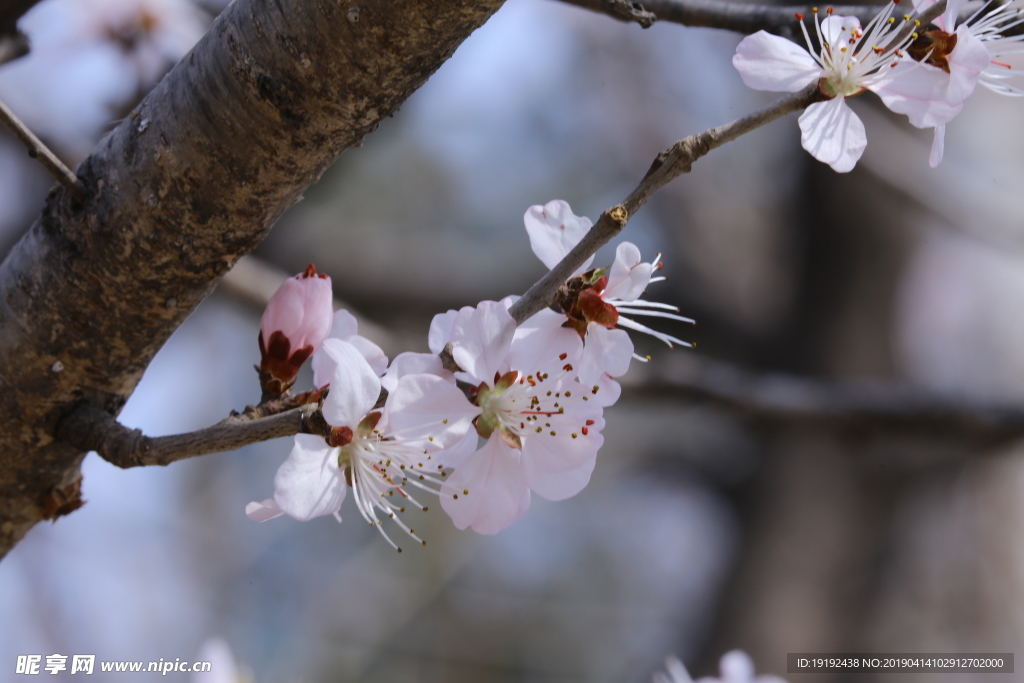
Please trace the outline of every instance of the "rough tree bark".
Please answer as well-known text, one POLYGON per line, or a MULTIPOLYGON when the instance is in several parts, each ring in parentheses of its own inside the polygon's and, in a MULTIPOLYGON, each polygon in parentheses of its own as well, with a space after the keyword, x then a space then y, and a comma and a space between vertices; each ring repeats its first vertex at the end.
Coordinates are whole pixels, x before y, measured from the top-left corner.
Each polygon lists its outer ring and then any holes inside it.
POLYGON ((220 15, 206 36, 76 170, 89 192, 82 206, 57 187, 50 194, 40 217, 0 267, 0 558, 37 522, 67 514, 81 505, 79 466, 85 454, 53 438, 54 429, 62 414, 79 400, 93 400, 117 414, 155 353, 237 259, 258 245, 278 218, 345 148, 357 146, 449 57, 459 44, 501 6, 502 0, 237 0, 220 15))

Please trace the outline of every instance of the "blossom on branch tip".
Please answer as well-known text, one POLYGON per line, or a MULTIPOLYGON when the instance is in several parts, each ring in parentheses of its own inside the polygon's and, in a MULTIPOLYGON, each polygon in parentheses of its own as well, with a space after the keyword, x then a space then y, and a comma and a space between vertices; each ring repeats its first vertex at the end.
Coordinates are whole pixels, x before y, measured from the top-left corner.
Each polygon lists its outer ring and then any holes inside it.
MULTIPOLYGON (((1005 81, 1023 74, 1019 55, 1024 54, 1024 34, 1004 35, 1024 22, 1021 8, 1016 1, 1002 5, 985 4, 966 21, 957 25, 957 18, 967 0, 949 0, 944 13, 931 24, 920 31, 919 36, 907 50, 908 54, 920 63, 920 67, 935 74, 946 90, 948 100, 962 102, 973 93, 977 82, 997 93, 1010 96, 1024 96, 1024 90, 1005 81)), ((936 124, 918 125, 921 127, 934 126, 934 137, 929 162, 935 168, 943 159, 945 122, 936 124)), ((921 12, 934 5, 937 0, 915 0, 915 10, 921 12)))
POLYGON ((576 382, 576 365, 582 353, 582 342, 577 334, 568 328, 526 324, 517 328, 504 303, 484 301, 477 307, 460 309, 453 322, 450 337, 453 358, 464 371, 456 375, 473 386, 469 391, 476 405, 475 432, 470 432, 448 457, 456 468, 443 484, 441 504, 459 529, 470 527, 481 533, 493 535, 527 512, 532 492, 550 500, 562 500, 578 494, 589 482, 603 438, 599 431, 604 427, 601 404, 594 398, 599 391, 576 382))
POLYGON ((761 31, 746 37, 739 44, 732 61, 745 84, 753 89, 780 92, 797 92, 816 82, 826 101, 810 104, 799 118, 802 146, 813 156, 838 172, 847 172, 853 169, 866 147, 867 141, 864 125, 845 101, 870 89, 879 95, 887 107, 910 118, 912 124, 919 127, 938 126, 950 120, 961 110, 967 86, 953 93, 939 70, 923 68, 920 62, 906 59, 906 50, 919 36, 914 32, 901 39, 898 34, 911 19, 905 14, 900 22, 895 19, 895 2, 890 2, 862 29, 858 17, 834 15, 829 7, 826 19, 820 21, 816 7, 814 11, 815 41, 809 34, 802 15, 797 14, 807 47, 806 51, 787 39, 761 31), (815 52, 814 44, 820 45, 820 52, 815 52))
POLYGON ((331 329, 333 310, 333 297, 330 277, 316 272, 312 263, 304 272, 285 281, 271 298, 262 316, 258 341, 261 353, 261 361, 258 371, 265 398, 284 395, 292 385, 301 366, 323 343, 331 329))
POLYGON ((426 511, 409 490, 418 488, 437 495, 446 476, 445 467, 434 454, 459 441, 469 429, 475 409, 452 383, 431 375, 419 374, 402 377, 380 411, 375 408, 381 390, 381 380, 354 344, 334 338, 324 343, 323 351, 332 357, 331 388, 322 406, 322 414, 330 429, 328 438, 311 434, 297 434, 291 452, 274 477, 274 498, 247 505, 246 515, 260 522, 285 514, 303 522, 329 513, 336 517, 349 487, 361 516, 378 529, 392 547, 401 550, 382 528, 381 516, 391 518, 403 531, 418 542, 425 543, 398 517, 407 503, 426 511))
MULTIPOLYGON (((601 387, 599 402, 606 406, 613 404, 618 398, 621 390, 615 379, 627 372, 631 357, 646 362, 646 357, 635 355, 632 342, 622 327, 651 335, 671 347, 676 344, 690 347, 689 343, 641 324, 625 315, 659 317, 690 323, 695 321, 678 315, 679 309, 671 305, 647 301, 640 298, 650 283, 666 280, 652 275, 663 267, 659 255, 650 263, 643 262, 638 248, 628 241, 617 246, 615 259, 610 267, 583 272, 592 262, 592 258, 559 290, 557 302, 565 316, 541 314, 526 323, 564 325, 575 330, 586 341, 579 365, 579 381, 585 385, 601 387)), ((549 224, 546 231, 538 228, 539 221, 530 219, 539 215, 556 215, 550 207, 557 207, 561 215, 572 213, 565 201, 555 200, 544 206, 533 206, 526 213, 526 225, 533 250, 549 268, 555 266, 575 246, 585 233, 578 231, 574 239, 568 239, 570 232, 558 233, 559 239, 552 238, 550 233, 557 229, 549 224)), ((585 225, 590 226, 589 219, 579 218, 585 225)))

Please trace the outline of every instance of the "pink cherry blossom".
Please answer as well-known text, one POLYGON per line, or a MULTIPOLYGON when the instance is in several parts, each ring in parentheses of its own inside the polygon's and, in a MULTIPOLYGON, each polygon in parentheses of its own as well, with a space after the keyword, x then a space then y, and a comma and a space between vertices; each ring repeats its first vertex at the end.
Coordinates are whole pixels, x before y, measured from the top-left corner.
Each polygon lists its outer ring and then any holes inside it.
POLYGON ((451 332, 452 356, 463 370, 458 376, 472 385, 477 407, 476 428, 453 451, 447 462, 459 462, 442 487, 441 504, 459 529, 470 527, 481 533, 494 534, 527 512, 532 492, 554 501, 574 496, 588 484, 602 440, 602 408, 591 390, 576 381, 575 365, 584 350, 578 334, 568 328, 526 324, 517 329, 503 302, 482 302, 478 307, 461 309, 453 321, 451 332), (486 441, 477 449, 479 438, 486 441))
POLYGON ((304 272, 285 281, 270 299, 261 319, 259 342, 261 354, 260 377, 265 397, 284 394, 291 387, 300 368, 326 339, 332 323, 333 297, 330 277, 318 273, 311 264, 304 272))
MULTIPOLYGON (((588 386, 599 388, 598 401, 605 406, 612 405, 622 392, 615 378, 627 372, 631 357, 646 362, 646 357, 634 354, 633 344, 627 333, 617 327, 627 328, 653 336, 671 347, 675 344, 690 346, 687 342, 645 326, 624 315, 662 317, 690 323, 694 321, 678 315, 679 309, 669 305, 640 299, 649 283, 663 281, 664 277, 651 277, 662 265, 659 256, 649 263, 643 262, 638 248, 628 241, 617 246, 615 260, 608 269, 598 269, 579 281, 579 286, 567 287, 560 305, 569 317, 569 325, 584 338, 585 344, 579 367, 579 381, 588 386)), ((562 213, 572 214, 567 204, 559 199, 542 206, 533 206, 527 212, 527 229, 534 252, 550 267, 559 262, 574 246, 586 231, 579 231, 575 242, 565 233, 559 241, 551 238, 551 230, 540 230, 535 219, 532 229, 530 218, 556 205, 562 213)), ((559 327, 566 324, 565 316, 543 311, 526 323, 526 327, 545 325, 559 327)))
POLYGON ((827 101, 811 104, 799 118, 802 147, 818 160, 828 164, 837 172, 847 172, 853 169, 866 147, 867 139, 863 124, 845 100, 869 90, 876 92, 890 109, 908 115, 912 123, 921 127, 940 125, 952 119, 960 110, 962 99, 957 100, 938 73, 912 60, 905 62, 903 49, 912 44, 915 34, 896 42, 896 33, 903 26, 893 18, 895 4, 889 3, 863 30, 857 17, 833 16, 830 9, 826 18, 820 22, 815 9, 814 24, 817 40, 813 42, 803 22, 803 15, 797 15, 808 47, 805 51, 786 39, 761 31, 742 39, 732 60, 745 84, 754 89, 781 92, 797 92, 817 81, 827 101), (812 51, 815 42, 821 45, 820 54, 812 51))
MULTIPOLYGON (((914 57, 921 60, 920 67, 936 74, 945 90, 948 101, 962 104, 973 92, 978 82, 997 93, 1012 96, 1024 96, 1024 90, 1006 82, 1011 78, 1024 74, 1019 59, 1024 52, 1022 45, 1024 35, 1002 35, 1023 22, 1021 6, 1013 2, 1003 5, 982 7, 964 23, 957 25, 957 19, 967 0, 948 0, 945 12, 935 20, 935 26, 921 31, 920 46, 917 52, 910 51, 914 57)), ((929 162, 933 168, 941 162, 944 151, 945 121, 934 124, 917 125, 921 127, 934 126, 934 137, 929 162)), ((934 5, 937 0, 916 0, 914 6, 919 13, 934 5)))
POLYGON ((274 477, 274 498, 248 504, 246 515, 260 522, 285 514, 303 522, 327 514, 336 516, 350 487, 361 517, 378 529, 390 545, 400 550, 383 529, 378 512, 391 519, 409 536, 422 543, 421 538, 397 516, 409 504, 426 510, 409 491, 415 487, 436 494, 443 483, 443 464, 439 466, 433 454, 463 439, 477 411, 454 385, 436 376, 422 374, 402 376, 380 412, 374 409, 379 396, 382 382, 356 346, 337 338, 325 341, 323 351, 331 356, 333 371, 330 390, 322 406, 323 417, 331 428, 329 438, 308 434, 297 434, 291 452, 274 477))

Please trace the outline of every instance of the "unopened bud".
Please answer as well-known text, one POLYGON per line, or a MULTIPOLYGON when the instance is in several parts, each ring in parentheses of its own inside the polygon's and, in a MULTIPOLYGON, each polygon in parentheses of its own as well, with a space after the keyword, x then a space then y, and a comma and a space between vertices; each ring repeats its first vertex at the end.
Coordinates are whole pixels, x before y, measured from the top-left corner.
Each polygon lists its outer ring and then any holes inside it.
POLYGON ((330 277, 317 273, 314 266, 310 264, 304 272, 285 281, 271 298, 262 316, 259 338, 261 362, 258 368, 264 401, 287 393, 303 363, 322 345, 331 328, 333 313, 332 307, 333 297, 330 277))

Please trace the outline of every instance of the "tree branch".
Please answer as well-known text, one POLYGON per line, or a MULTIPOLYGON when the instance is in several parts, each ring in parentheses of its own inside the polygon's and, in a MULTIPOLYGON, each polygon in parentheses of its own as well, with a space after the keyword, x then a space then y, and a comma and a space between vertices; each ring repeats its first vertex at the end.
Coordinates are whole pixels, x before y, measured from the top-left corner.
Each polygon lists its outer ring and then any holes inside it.
POLYGON ((24 125, 4 103, 0 100, 0 120, 14 133, 27 149, 30 157, 37 159, 72 196, 79 202, 84 202, 86 191, 84 186, 70 169, 24 125))
MULTIPOLYGON (((75 202, 63 187, 51 192, 40 218, 0 265, 0 556, 6 553, 37 522, 66 514, 79 505, 81 449, 54 438, 57 423, 77 402, 92 402, 113 416, 118 413, 158 349, 233 264, 261 241, 278 218, 344 149, 358 145, 449 57, 459 44, 499 8, 504 0, 360 0, 358 16, 349 12, 349 4, 320 0, 235 0, 217 18, 206 36, 75 171, 87 190, 84 203, 75 202)), ((202 368, 183 367, 182 372, 202 373, 202 368)))
POLYGON ((706 402, 734 413, 759 425, 777 425, 819 426, 861 434, 900 434, 939 439, 964 439, 980 446, 994 446, 1024 436, 1024 409, 1015 403, 986 401, 934 392, 893 381, 838 382, 790 375, 757 373, 687 353, 660 357, 656 368, 632 368, 628 376, 628 385, 638 391, 706 402))
POLYGON ((714 149, 774 120, 824 99, 816 82, 801 91, 784 97, 761 109, 732 122, 677 141, 674 145, 659 154, 640 183, 622 203, 605 211, 578 244, 553 268, 527 291, 510 309, 510 314, 520 324, 553 302, 558 289, 591 255, 621 232, 630 218, 663 186, 683 173, 689 172, 694 162, 714 149))
POLYGON ((243 414, 230 417, 210 427, 189 433, 160 437, 147 437, 139 430, 127 428, 118 423, 116 417, 94 403, 81 403, 72 408, 60 422, 55 436, 83 451, 95 451, 110 463, 122 468, 157 465, 164 466, 182 459, 218 452, 234 450, 251 444, 301 433, 321 433, 317 426, 322 423, 317 404, 309 404, 264 417, 250 418, 243 414))

